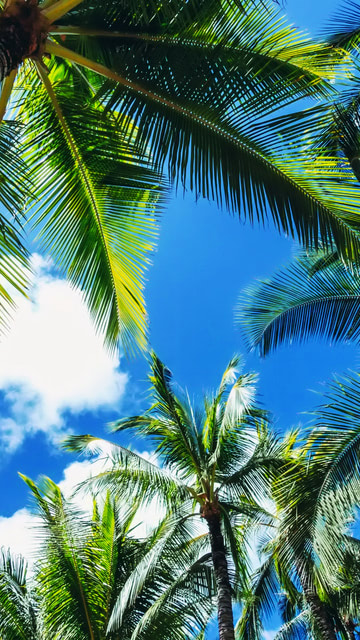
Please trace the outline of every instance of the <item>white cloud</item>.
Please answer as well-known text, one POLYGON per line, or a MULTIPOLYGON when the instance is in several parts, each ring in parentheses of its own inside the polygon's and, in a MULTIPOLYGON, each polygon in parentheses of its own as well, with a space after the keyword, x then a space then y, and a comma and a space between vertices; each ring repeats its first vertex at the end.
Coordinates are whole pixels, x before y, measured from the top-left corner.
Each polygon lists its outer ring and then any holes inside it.
POLYGON ((264 631, 263 634, 263 640, 273 640, 275 637, 277 632, 275 630, 273 631, 264 631))
POLYGON ((0 547, 9 548, 14 555, 20 554, 31 561, 34 556, 37 546, 35 529, 36 523, 36 519, 26 508, 22 508, 9 517, 4 517, 0 516, 0 547))
POLYGON ((71 288, 67 282, 51 274, 51 264, 35 254, 33 258, 33 265, 37 275, 30 301, 22 298, 17 299, 18 305, 9 332, 2 340, 0 346, 0 388, 9 406, 9 416, 0 420, 0 440, 3 450, 10 452, 15 450, 22 442, 27 434, 42 431, 54 441, 64 434, 65 427, 63 413, 67 411, 78 413, 84 410, 95 410, 117 406, 124 392, 127 381, 127 374, 118 370, 119 359, 104 351, 102 337, 95 333, 94 327, 79 291, 71 288))

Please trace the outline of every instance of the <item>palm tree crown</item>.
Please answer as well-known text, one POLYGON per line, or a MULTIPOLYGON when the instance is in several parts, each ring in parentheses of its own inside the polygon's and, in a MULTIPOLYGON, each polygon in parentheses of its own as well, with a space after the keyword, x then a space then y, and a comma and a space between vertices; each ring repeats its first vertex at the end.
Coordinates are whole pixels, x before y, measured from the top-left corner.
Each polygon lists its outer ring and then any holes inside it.
MULTIPOLYGON (((215 200, 221 206, 261 222, 270 215, 277 227, 299 238, 306 246, 335 245, 345 255, 357 254, 360 236, 356 224, 357 184, 333 158, 319 159, 305 152, 299 163, 299 152, 309 145, 298 115, 290 136, 288 125, 268 114, 302 97, 325 99, 334 93, 330 83, 344 57, 335 47, 313 42, 285 22, 271 1, 181 0, 103 1, 99 6, 88 0, 46 0, 38 5, 31 0, 9 2, 0 15, 0 75, 4 76, 0 98, 0 202, 11 215, 2 213, 1 222, 4 232, 0 237, 3 277, 20 291, 26 289, 26 251, 22 242, 24 204, 43 246, 74 285, 81 287, 97 326, 105 332, 107 344, 113 349, 120 339, 125 349, 146 348, 146 320, 143 296, 144 270, 157 235, 157 213, 161 208, 165 167, 171 182, 188 184, 195 193, 215 200), (328 198, 329 185, 337 198, 328 198)), ((10 298, 6 288, 0 290, 5 320, 10 298)))
MULTIPOLYGON (((129 450, 115 444, 111 446, 112 469, 101 474, 91 480, 91 486, 97 489, 110 488, 112 493, 125 497, 135 494, 139 500, 147 502, 155 497, 163 503, 170 513, 174 511, 184 517, 200 518, 208 532, 206 540, 210 548, 217 586, 218 614, 220 638, 226 640, 233 638, 232 593, 241 593, 246 576, 245 541, 252 523, 271 524, 272 516, 265 508, 263 502, 267 494, 268 479, 280 460, 277 440, 268 432, 264 422, 264 412, 257 408, 255 402, 255 376, 250 374, 238 374, 239 357, 234 357, 226 368, 219 387, 214 395, 205 397, 203 410, 194 410, 186 393, 182 396, 173 390, 170 372, 153 353, 150 378, 153 391, 153 404, 147 413, 118 421, 114 426, 115 431, 133 430, 136 435, 145 435, 155 446, 160 466, 152 464, 129 450)), ((65 446, 76 451, 101 449, 101 441, 91 436, 73 436, 67 440, 65 446)))

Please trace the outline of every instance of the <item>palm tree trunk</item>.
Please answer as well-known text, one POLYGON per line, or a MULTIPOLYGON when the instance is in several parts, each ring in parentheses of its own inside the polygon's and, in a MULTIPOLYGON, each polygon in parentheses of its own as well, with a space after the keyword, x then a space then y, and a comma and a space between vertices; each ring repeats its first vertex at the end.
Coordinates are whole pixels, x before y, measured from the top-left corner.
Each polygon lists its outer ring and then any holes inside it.
POLYGON ((225 547, 221 527, 220 515, 218 513, 210 514, 204 517, 206 518, 210 535, 212 557, 217 589, 218 623, 220 640, 234 640, 234 624, 232 608, 232 598, 225 547))
POLYGON ((334 627, 334 621, 313 587, 309 582, 309 580, 300 574, 300 582, 301 582, 305 598, 310 608, 313 617, 323 640, 337 640, 337 636, 334 627))
POLYGON ((346 619, 344 622, 349 639, 350 640, 356 640, 355 636, 355 632, 356 626, 351 618, 350 619, 346 619))
POLYGON ((1 15, 0 20, 0 79, 1 81, 6 77, 21 63, 26 52, 26 47, 24 42, 21 37, 21 31, 14 29, 12 23, 8 23, 3 20, 1 15))

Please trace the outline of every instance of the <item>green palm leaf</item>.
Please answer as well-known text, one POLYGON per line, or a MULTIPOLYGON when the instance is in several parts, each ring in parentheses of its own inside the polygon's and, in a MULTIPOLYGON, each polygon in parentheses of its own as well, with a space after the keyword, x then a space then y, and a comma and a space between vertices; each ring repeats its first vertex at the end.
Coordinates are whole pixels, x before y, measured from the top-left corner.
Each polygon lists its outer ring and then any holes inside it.
POLYGON ((0 631, 1 637, 5 640, 36 640, 40 639, 40 628, 37 622, 38 610, 38 606, 26 584, 27 564, 22 556, 11 555, 10 551, 2 548, 0 552, 0 631))
POLYGON ((11 121, 5 121, 0 128, 0 330, 6 330, 15 305, 14 294, 19 293, 26 296, 30 272, 30 267, 28 261, 28 252, 24 244, 23 226, 25 221, 24 212, 24 207, 26 200, 31 198, 33 186, 30 181, 27 167, 20 155, 19 148, 21 129, 17 124, 11 121))
POLYGON ((274 640, 304 640, 309 638, 309 640, 315 637, 311 632, 309 628, 309 619, 310 615, 308 610, 304 610, 295 617, 290 621, 285 623, 276 634, 274 640))
MULTIPOLYGON (((320 239, 327 245, 337 244, 342 253, 351 252, 352 241, 357 243, 357 190, 334 159, 321 160, 313 167, 313 158, 300 164, 298 152, 286 150, 281 155, 272 153, 270 141, 276 147, 279 139, 275 131, 269 133, 267 146, 262 144, 253 135, 254 118, 263 118, 267 110, 277 108, 289 99, 296 99, 303 91, 328 92, 328 87, 320 80, 333 72, 330 49, 319 46, 314 53, 313 46, 286 24, 279 26, 279 18, 271 5, 254 10, 242 11, 232 2, 224 4, 221 12, 209 11, 209 18, 201 16, 201 23, 189 21, 187 28, 171 22, 170 31, 158 30, 156 34, 141 31, 118 34, 125 42, 115 47, 103 36, 108 51, 103 54, 104 65, 97 62, 101 57, 92 52, 96 62, 79 54, 84 44, 73 35, 70 44, 74 50, 49 42, 47 46, 48 51, 109 78, 112 82, 104 85, 99 96, 105 95, 107 108, 114 107, 138 125, 138 138, 143 148, 151 149, 155 161, 161 167, 167 165, 172 180, 188 182, 192 189, 234 211, 240 212, 244 205, 250 220, 256 218, 261 221, 270 213, 277 227, 299 238, 307 246, 317 246, 320 239), (194 75, 184 74, 185 55, 177 50, 184 39, 193 61, 193 47, 200 47, 199 61, 205 56, 202 69, 193 69, 194 75), (165 70, 161 48, 166 45, 167 49, 165 70), (258 100, 260 90, 265 94, 270 103, 258 100), (334 189, 334 196, 331 200, 324 190, 334 189), (288 97, 283 94, 283 86, 289 86, 288 97), (246 70, 240 66, 249 55, 246 70), (305 220, 303 216, 305 209, 311 215, 305 220)), ((130 122, 127 118, 121 122, 123 129, 128 130, 130 122)))
POLYGON ((353 270, 345 265, 338 259, 321 258, 318 254, 300 256, 288 267, 281 270, 270 279, 250 287, 241 297, 237 309, 236 319, 244 329, 249 347, 258 349, 263 357, 282 344, 290 344, 295 341, 301 342, 311 337, 317 338, 321 337, 333 341, 358 342, 360 335, 360 288, 357 267, 353 270))
POLYGON ((91 107, 90 98, 86 109, 78 101, 76 95, 76 78, 71 82, 58 77, 54 67, 49 77, 38 67, 42 81, 31 95, 31 102, 20 103, 27 124, 27 160, 31 163, 41 199, 32 216, 35 228, 39 229, 43 246, 55 259, 57 264, 66 274, 72 284, 83 291, 97 328, 103 332, 108 346, 113 349, 119 340, 129 352, 134 348, 134 338, 139 347, 145 348, 145 309, 142 295, 144 266, 153 247, 157 232, 154 207, 158 202, 160 189, 156 174, 149 170, 135 151, 118 133, 114 120, 110 117, 101 119, 99 108, 91 107))

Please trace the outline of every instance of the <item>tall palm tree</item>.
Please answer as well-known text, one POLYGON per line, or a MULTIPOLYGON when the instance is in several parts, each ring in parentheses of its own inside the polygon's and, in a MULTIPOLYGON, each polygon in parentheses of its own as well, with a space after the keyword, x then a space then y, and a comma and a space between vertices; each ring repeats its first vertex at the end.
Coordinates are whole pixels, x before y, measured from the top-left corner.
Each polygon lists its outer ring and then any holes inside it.
POLYGON ((5 552, 0 557, 0 633, 3 640, 45 640, 52 638, 99 640, 111 639, 176 640, 195 638, 204 627, 212 610, 211 598, 213 591, 211 569, 199 554, 200 543, 196 541, 184 548, 178 549, 179 532, 174 536, 170 521, 163 521, 148 538, 138 539, 134 523, 135 507, 123 509, 108 496, 100 504, 95 501, 92 516, 76 509, 72 503, 64 499, 59 488, 48 478, 42 480, 38 486, 26 477, 34 498, 39 521, 36 529, 39 543, 38 556, 34 566, 30 586, 26 584, 26 562, 5 552), (170 549, 179 561, 178 565, 172 564, 169 572, 170 549), (121 605, 122 611, 115 623, 109 621, 121 605), (162 540, 162 554, 155 552, 160 536, 162 540), (146 563, 148 569, 145 576, 141 569, 146 563), (140 573, 142 584, 135 584, 140 573))
POLYGON ((345 628, 340 612, 333 605, 333 592, 324 579, 314 536, 312 510, 316 496, 316 489, 320 491, 322 477, 318 473, 319 483, 309 491, 308 484, 308 476, 309 462, 307 449, 299 446, 302 442, 295 431, 287 435, 283 442, 283 466, 272 484, 272 496, 276 504, 276 516, 275 525, 262 541, 261 555, 262 561, 252 577, 251 583, 237 627, 237 637, 247 640, 259 640, 262 636, 263 623, 270 619, 277 608, 285 623, 279 637, 284 633, 284 638, 304 638, 308 636, 317 640, 337 640, 337 630, 345 628))
MULTIPOLYGON (((234 625, 232 607, 232 596, 241 593, 246 576, 245 543, 252 525, 272 523, 272 516, 262 503, 267 496, 267 484, 281 457, 277 441, 262 422, 264 413, 255 406, 255 375, 238 374, 239 357, 234 357, 230 362, 214 395, 205 397, 203 409, 196 409, 191 405, 188 395, 175 392, 171 379, 171 373, 153 353, 150 378, 152 385, 153 403, 149 411, 142 415, 122 419, 115 424, 114 430, 120 432, 130 430, 137 436, 143 435, 149 438, 149 445, 154 444, 159 466, 152 464, 129 450, 114 444, 110 448, 111 468, 91 480, 90 486, 98 490, 107 489, 125 499, 134 493, 138 500, 148 502, 156 497, 171 514, 175 509, 184 519, 196 518, 204 523, 216 581, 219 635, 221 640, 234 640, 234 625)), ((64 444, 73 451, 96 450, 102 447, 102 441, 91 436, 72 436, 64 444)))
POLYGON ((335 93, 330 83, 343 57, 335 47, 314 43, 280 18, 276 7, 270 1, 202 0, 150 0, 118 2, 106 0, 97 5, 87 0, 9 0, 0 13, 0 75, 3 79, 0 96, 0 202, 10 212, 1 216, 2 274, 6 282, 0 290, 4 322, 8 314, 9 296, 6 281, 22 292, 26 287, 26 251, 22 242, 24 197, 32 226, 39 233, 43 247, 75 286, 81 287, 97 326, 105 331, 107 344, 113 348, 120 338, 125 349, 146 348, 146 321, 142 289, 145 267, 157 233, 156 216, 163 168, 172 182, 179 183, 233 211, 261 221, 270 216, 278 228, 298 238, 307 246, 335 245, 342 255, 358 254, 360 236, 356 220, 358 189, 346 169, 330 158, 325 161, 303 152, 304 161, 299 162, 300 152, 309 144, 298 115, 289 140, 289 128, 269 119, 269 114, 299 98, 324 99, 335 93), (329 197, 329 184, 337 198, 329 197))
MULTIPOLYGON (((338 419, 342 415, 343 425, 341 430, 333 426, 332 410, 326 404, 317 411, 320 419, 309 432, 307 441, 297 440, 296 433, 290 433, 284 451, 284 464, 282 472, 273 482, 273 496, 276 502, 276 525, 263 544, 263 561, 254 574, 238 626, 238 637, 244 640, 260 640, 263 622, 270 618, 277 607, 283 618, 284 624, 276 635, 276 640, 288 640, 298 638, 321 640, 354 640, 356 627, 359 620, 359 539, 349 535, 349 524, 353 525, 354 511, 359 507, 359 498, 355 494, 354 479, 359 473, 353 469, 350 476, 349 472, 357 438, 347 417, 351 402, 345 411, 344 397, 350 393, 346 386, 341 397, 337 394, 334 398, 338 419), (329 430, 329 442, 325 437, 329 430)), ((358 416, 353 417, 354 427, 358 416)))
POLYGON ((274 610, 278 610, 282 623, 273 640, 322 640, 331 638, 335 640, 355 640, 358 636, 356 630, 359 620, 359 583, 358 562, 355 562, 357 571, 354 571, 354 555, 351 554, 351 572, 347 571, 346 583, 342 574, 350 566, 341 565, 338 577, 342 576, 335 588, 326 584, 314 586, 312 578, 308 575, 308 580, 311 587, 312 597, 302 590, 299 578, 294 567, 289 571, 279 562, 279 555, 273 550, 272 554, 267 553, 267 558, 254 575, 241 618, 237 626, 237 636, 243 640, 261 640, 263 624, 270 621, 274 614, 274 610), (327 620, 327 627, 319 626, 319 613, 323 621, 327 620), (313 601, 316 597, 317 605, 315 612, 313 601))

